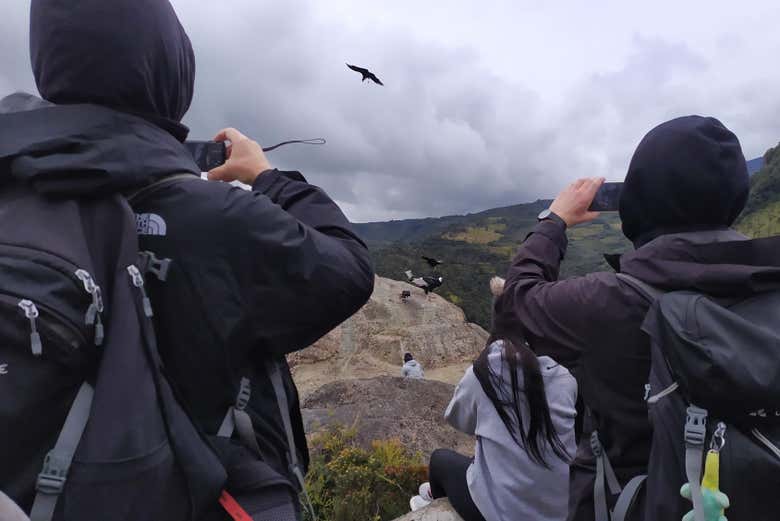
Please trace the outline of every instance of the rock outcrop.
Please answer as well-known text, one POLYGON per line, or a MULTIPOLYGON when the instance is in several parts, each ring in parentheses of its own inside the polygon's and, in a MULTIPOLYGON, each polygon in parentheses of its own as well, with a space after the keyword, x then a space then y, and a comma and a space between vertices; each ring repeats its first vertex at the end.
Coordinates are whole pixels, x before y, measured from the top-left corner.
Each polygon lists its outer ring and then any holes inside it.
POLYGON ((447 499, 440 499, 433 502, 428 506, 418 511, 411 512, 393 521, 464 521, 454 510, 447 499))
POLYGON ((452 396, 454 386, 438 381, 406 379, 399 377, 382 376, 366 379, 353 379, 330 383, 311 393, 302 403, 302 413, 307 433, 314 433, 333 423, 357 427, 357 442, 368 448, 374 439, 399 439, 403 445, 415 452, 419 451, 427 462, 431 452, 437 448, 449 448, 465 454, 474 454, 474 439, 453 429, 444 421, 443 414, 452 396))
POLYGON ((456 384, 466 368, 484 347, 488 335, 481 327, 467 322, 461 309, 438 295, 425 296, 422 291, 406 283, 377 277, 375 284, 375 290, 369 302, 354 316, 311 347, 290 356, 289 360, 296 383, 303 396, 329 382, 386 375, 399 376, 404 352, 411 352, 424 367, 426 378, 456 384), (401 291, 410 291, 412 296, 405 300, 401 299, 401 291))

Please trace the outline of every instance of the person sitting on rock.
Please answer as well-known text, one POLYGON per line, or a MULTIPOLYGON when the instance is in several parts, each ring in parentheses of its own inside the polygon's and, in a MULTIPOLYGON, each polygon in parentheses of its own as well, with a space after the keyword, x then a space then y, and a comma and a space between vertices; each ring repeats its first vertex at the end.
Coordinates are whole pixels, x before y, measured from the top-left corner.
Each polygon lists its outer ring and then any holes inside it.
MULTIPOLYGON (((494 311, 493 328, 487 346, 462 378, 445 413, 446 420, 455 428, 469 435, 476 435, 475 458, 471 458, 447 449, 438 449, 430 456, 429 481, 420 487, 420 494, 409 502, 413 510, 426 506, 433 499, 447 497, 455 511, 466 521, 516 521, 520 519, 539 521, 564 521, 568 513, 569 479, 569 463, 575 452, 576 381, 569 371, 549 357, 537 357, 528 347, 520 330, 494 317, 502 316, 494 311)), ((495 296, 503 290, 503 279, 490 282, 495 296)))
POLYGON ((402 377, 406 378, 423 379, 424 377, 424 373, 422 365, 417 362, 414 358, 412 354, 407 352, 404 356, 404 364, 401 371, 402 377))

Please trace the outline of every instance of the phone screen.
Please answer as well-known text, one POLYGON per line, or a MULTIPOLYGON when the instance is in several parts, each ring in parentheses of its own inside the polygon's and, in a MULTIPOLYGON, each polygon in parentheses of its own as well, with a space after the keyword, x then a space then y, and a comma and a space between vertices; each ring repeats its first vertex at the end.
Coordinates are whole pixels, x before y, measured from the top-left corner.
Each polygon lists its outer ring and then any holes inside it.
POLYGON ((594 199, 589 209, 590 211, 609 212, 618 211, 620 198, 623 186, 623 182, 612 182, 610 183, 605 183, 601 186, 594 199))
POLYGON ((226 159, 226 148, 225 143, 221 142, 207 141, 188 141, 184 143, 190 152, 201 171, 202 172, 207 172, 225 163, 226 159))

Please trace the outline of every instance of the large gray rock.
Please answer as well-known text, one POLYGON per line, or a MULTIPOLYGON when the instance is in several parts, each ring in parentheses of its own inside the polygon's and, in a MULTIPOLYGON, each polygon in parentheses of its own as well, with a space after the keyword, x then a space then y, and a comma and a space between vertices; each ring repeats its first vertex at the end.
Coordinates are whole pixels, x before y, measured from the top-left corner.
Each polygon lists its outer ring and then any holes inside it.
POLYGON ((440 499, 433 502, 427 507, 398 518, 393 521, 464 521, 453 509, 447 499, 440 499))
POLYGON ((466 368, 484 348, 488 335, 480 326, 466 322, 462 309, 437 295, 425 296, 422 291, 407 283, 376 277, 374 293, 368 303, 354 316, 311 347, 288 357, 296 383, 302 395, 306 395, 324 384, 340 380, 388 375, 399 376, 404 352, 411 352, 424 367, 426 378, 456 384, 466 368), (411 291, 412 296, 404 302, 400 297, 401 291, 411 291))
POLYGON ((472 456, 474 449, 474 439, 453 429, 444 421, 443 414, 452 396, 454 386, 442 382, 383 376, 367 379, 354 379, 330 383, 311 393, 302 403, 302 414, 307 434, 313 434, 333 424, 356 426, 358 443, 368 449, 374 440, 397 439, 413 452, 420 452, 426 463, 432 451, 438 448, 448 448, 472 456))

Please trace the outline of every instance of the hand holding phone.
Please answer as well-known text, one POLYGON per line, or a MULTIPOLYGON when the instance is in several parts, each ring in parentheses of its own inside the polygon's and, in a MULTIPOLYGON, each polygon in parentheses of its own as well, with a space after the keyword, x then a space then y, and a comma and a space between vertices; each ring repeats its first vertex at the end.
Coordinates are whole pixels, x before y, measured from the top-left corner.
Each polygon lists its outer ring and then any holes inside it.
POLYGON ((604 182, 604 178, 584 178, 576 181, 560 192, 549 209, 562 219, 568 227, 591 221, 600 215, 589 208, 596 194, 604 182))
POLYGON ((251 186, 260 174, 272 168, 261 147, 257 142, 249 138, 234 128, 222 129, 213 140, 222 143, 229 141, 226 151, 226 160, 224 164, 208 171, 208 179, 228 182, 238 181, 251 186))

